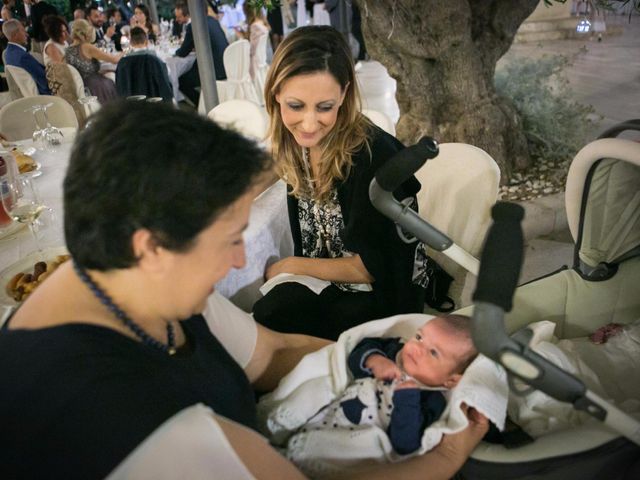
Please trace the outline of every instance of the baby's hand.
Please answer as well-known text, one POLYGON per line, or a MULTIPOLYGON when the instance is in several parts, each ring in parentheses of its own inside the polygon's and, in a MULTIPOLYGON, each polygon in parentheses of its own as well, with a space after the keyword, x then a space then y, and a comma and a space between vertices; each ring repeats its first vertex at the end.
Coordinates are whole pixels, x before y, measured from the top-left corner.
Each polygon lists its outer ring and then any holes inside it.
POLYGON ((374 354, 369 355, 365 361, 364 366, 370 370, 375 378, 379 380, 390 380, 399 379, 401 376, 401 371, 395 363, 381 354, 374 353, 374 354))

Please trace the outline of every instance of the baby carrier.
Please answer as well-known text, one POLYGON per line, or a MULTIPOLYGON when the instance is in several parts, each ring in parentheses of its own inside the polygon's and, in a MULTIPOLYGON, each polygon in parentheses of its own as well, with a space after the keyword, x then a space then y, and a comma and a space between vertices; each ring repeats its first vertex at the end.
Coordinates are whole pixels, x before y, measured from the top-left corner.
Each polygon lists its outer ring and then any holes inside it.
MULTIPOLYGON (((560 401, 568 403, 601 421, 543 435, 526 445, 515 448, 484 442, 479 445, 456 478, 483 479, 622 479, 640 478, 640 422, 587 389, 582 381, 560 369, 528 348, 531 333, 525 327, 533 322, 547 319, 556 323, 556 336, 566 339, 586 336, 607 323, 629 324, 640 318, 640 143, 614 137, 626 130, 640 130, 640 120, 631 120, 612 128, 578 152, 569 169, 565 200, 570 231, 575 241, 574 265, 516 288, 523 257, 522 208, 514 204, 500 203, 493 207, 493 224, 488 233, 481 259, 473 306, 457 311, 473 315, 473 338, 478 350, 504 367, 514 377, 560 401)), ((448 237, 393 198, 391 192, 438 152, 438 144, 424 137, 419 143, 402 151, 380 169, 370 187, 370 199, 377 209, 432 248, 445 254, 473 273, 477 273, 477 264, 448 237)))

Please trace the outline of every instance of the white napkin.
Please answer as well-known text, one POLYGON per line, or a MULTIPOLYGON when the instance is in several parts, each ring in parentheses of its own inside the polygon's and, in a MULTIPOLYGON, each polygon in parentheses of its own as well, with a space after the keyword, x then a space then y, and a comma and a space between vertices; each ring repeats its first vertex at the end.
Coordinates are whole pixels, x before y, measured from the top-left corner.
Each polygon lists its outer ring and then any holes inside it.
POLYGON ((280 284, 288 282, 296 282, 306 286, 317 295, 318 295, 327 287, 332 283, 328 281, 319 279, 311 276, 286 273, 280 273, 263 284, 263 286, 259 289, 262 295, 266 295, 271 289, 280 284))

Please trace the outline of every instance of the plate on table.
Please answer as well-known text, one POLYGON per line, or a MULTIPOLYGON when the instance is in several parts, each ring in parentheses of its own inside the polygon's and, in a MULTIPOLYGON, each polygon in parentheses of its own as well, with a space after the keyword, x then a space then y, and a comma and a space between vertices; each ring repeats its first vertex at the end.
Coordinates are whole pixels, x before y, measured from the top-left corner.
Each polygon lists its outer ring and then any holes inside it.
POLYGON ((68 252, 66 247, 54 247, 45 249, 41 252, 33 252, 9 266, 0 272, 0 305, 15 306, 26 299, 31 292, 41 284, 43 280, 61 264, 68 259, 68 252), (45 275, 45 277, 36 279, 33 278, 34 275, 45 275), (19 274, 23 274, 20 280, 14 285, 19 274), (45 265, 35 266, 42 261, 45 265), (43 269, 40 269, 46 265, 46 270, 39 272, 43 269))
POLYGON ((39 177, 42 173, 42 166, 39 162, 35 162, 35 163, 29 166, 29 167, 30 168, 25 171, 20 171, 21 176, 22 175, 29 175, 33 178, 39 177))

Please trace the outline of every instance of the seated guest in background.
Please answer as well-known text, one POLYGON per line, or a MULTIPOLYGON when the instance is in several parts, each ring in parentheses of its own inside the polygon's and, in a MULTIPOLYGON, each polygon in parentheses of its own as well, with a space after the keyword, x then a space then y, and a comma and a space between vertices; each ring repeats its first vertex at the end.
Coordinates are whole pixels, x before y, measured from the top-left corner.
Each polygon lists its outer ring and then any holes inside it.
POLYGON ((250 42, 250 75, 252 79, 255 79, 255 73, 258 69, 258 57, 256 54, 259 42, 262 37, 269 35, 270 28, 261 8, 254 8, 246 2, 243 5, 243 9, 246 19, 247 28, 246 33, 239 29, 238 34, 250 42))
MULTIPOLYGON (((206 18, 209 37, 213 56, 214 66, 217 80, 224 80, 227 78, 223 61, 223 54, 228 44, 226 37, 218 21, 207 14, 206 18)), ((175 52, 175 56, 185 57, 195 49, 192 29, 188 7, 186 3, 177 3, 175 9, 176 21, 186 25, 186 33, 182 44, 179 49, 175 52)), ((197 60, 191 69, 181 76, 180 75, 179 82, 180 89, 196 106, 198 102, 198 93, 195 87, 200 87, 200 81, 197 60)))
POLYGON ((117 97, 117 92, 113 81, 100 73, 100 61, 117 64, 122 54, 111 54, 104 52, 92 44, 95 39, 95 29, 85 20, 75 20, 71 34, 72 44, 67 49, 65 53, 65 59, 67 63, 75 67, 79 72, 85 84, 90 90, 92 94, 98 97, 98 101, 102 104, 117 97))
POLYGON ((86 17, 95 30, 95 40, 91 43, 106 42, 110 42, 115 32, 115 26, 110 25, 104 28, 104 24, 105 20, 97 4, 93 4, 88 7, 86 14, 86 17))
POLYGON ((114 27, 114 33, 111 38, 114 43, 116 50, 121 51, 122 49, 120 41, 122 36, 121 28, 126 24, 123 19, 122 12, 118 8, 112 7, 106 11, 107 24, 114 27))
POLYGON ((82 9, 78 8, 74 10, 73 15, 73 19, 69 24, 69 32, 72 28, 73 22, 76 20, 81 19, 85 19, 85 11, 82 9))
POLYGON ((22 68, 28 72, 33 78, 37 86, 38 93, 42 95, 48 95, 51 93, 47 83, 44 66, 39 63, 34 57, 27 52, 26 47, 28 43, 28 36, 24 27, 18 20, 12 19, 3 23, 2 30, 9 42, 6 50, 5 57, 6 65, 14 66, 22 68))
POLYGON ((160 30, 158 25, 151 22, 149 10, 147 6, 143 4, 140 4, 135 6, 133 15, 130 20, 130 27, 140 27, 147 33, 149 41, 156 43, 160 33, 160 30))
POLYGON ((35 0, 31 6, 31 52, 42 52, 44 48, 44 44, 49 38, 44 28, 43 21, 46 16, 53 15, 58 15, 57 9, 52 5, 43 0, 35 0))
POLYGON ((133 95, 145 95, 149 97, 161 97, 166 101, 173 101, 173 92, 166 64, 157 57, 155 51, 148 48, 148 40, 146 32, 140 27, 132 27, 130 33, 130 41, 131 51, 120 60, 116 72, 116 85, 119 96, 127 97, 133 95))
POLYGON ((64 62, 64 57, 65 51, 68 46, 69 32, 65 19, 57 15, 49 15, 43 19, 44 28, 48 39, 44 46, 43 53, 44 62, 46 68, 51 62, 60 63, 64 62))

